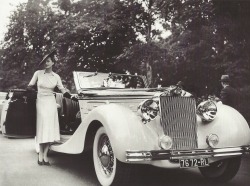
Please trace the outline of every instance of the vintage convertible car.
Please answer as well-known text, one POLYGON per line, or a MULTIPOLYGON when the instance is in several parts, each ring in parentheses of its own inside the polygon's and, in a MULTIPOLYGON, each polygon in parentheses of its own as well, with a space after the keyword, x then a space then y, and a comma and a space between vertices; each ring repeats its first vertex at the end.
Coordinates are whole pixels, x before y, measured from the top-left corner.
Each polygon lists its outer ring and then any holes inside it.
POLYGON ((126 184, 134 166, 130 164, 146 164, 163 168, 185 168, 198 167, 202 175, 211 180, 220 182, 224 182, 228 181, 234 177, 239 169, 242 155, 250 153, 250 132, 248 124, 241 114, 233 108, 213 100, 208 100, 198 103, 192 95, 181 88, 178 84, 174 86, 158 88, 148 88, 146 80, 143 76, 137 76, 122 74, 114 74, 91 72, 73 72, 75 84, 78 94, 78 103, 64 98, 60 94, 56 94, 57 101, 60 106, 59 114, 61 134, 61 140, 51 145, 50 149, 57 152, 72 154, 78 154, 90 150, 93 152, 93 159, 95 171, 98 179, 101 185, 117 185, 126 184))
POLYGON ((210 100, 202 102, 198 105, 192 95, 181 89, 178 85, 157 89, 147 88, 147 84, 144 78, 131 76, 127 78, 125 75, 116 75, 101 73, 79 72, 74 72, 74 78, 76 87, 78 91, 79 105, 82 121, 76 131, 67 139, 62 139, 62 144, 55 144, 51 146, 51 149, 58 152, 76 154, 88 149, 92 149, 95 171, 98 179, 101 185, 109 185, 125 183, 130 173, 131 164, 148 164, 159 167, 166 168, 176 168, 199 167, 201 173, 207 178, 216 181, 227 181, 234 177, 239 169, 242 155, 248 153, 250 148, 250 132, 248 124, 241 114, 234 109, 221 103, 210 100), (135 84, 131 86, 126 86, 129 84, 135 84))

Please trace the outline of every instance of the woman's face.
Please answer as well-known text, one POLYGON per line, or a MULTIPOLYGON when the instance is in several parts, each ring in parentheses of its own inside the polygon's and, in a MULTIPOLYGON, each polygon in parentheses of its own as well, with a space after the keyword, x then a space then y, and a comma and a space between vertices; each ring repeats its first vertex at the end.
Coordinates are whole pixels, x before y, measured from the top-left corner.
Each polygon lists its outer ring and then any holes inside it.
POLYGON ((45 62, 44 64, 44 68, 47 69, 53 66, 54 64, 54 63, 50 57, 48 57, 45 62))

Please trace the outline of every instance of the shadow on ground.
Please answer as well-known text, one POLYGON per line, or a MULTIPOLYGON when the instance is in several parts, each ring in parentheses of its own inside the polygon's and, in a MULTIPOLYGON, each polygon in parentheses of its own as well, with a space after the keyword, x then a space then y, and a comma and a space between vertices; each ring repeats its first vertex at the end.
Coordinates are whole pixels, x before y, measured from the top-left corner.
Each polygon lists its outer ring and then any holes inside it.
MULTIPOLYGON (((161 186, 165 185, 178 186, 191 186, 195 185, 204 186, 224 186, 237 185, 234 179, 228 183, 214 183, 210 182, 203 177, 200 173, 198 169, 194 168, 195 169, 164 169, 155 167, 148 165, 139 165, 134 167, 134 171, 129 185, 134 186, 161 186)), ((67 170, 73 174, 78 177, 84 177, 84 180, 95 185, 99 185, 95 174, 94 169, 91 153, 85 154, 75 155, 59 154, 61 153, 51 152, 50 156, 53 161, 54 166, 58 168, 63 170, 67 170)))

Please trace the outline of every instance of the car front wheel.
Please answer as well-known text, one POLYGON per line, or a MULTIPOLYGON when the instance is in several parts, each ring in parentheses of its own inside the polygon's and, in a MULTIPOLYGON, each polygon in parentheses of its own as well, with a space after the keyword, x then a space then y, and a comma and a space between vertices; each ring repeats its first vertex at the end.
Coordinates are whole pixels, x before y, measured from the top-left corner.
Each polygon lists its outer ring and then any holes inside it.
POLYGON ((105 186, 126 184, 129 179, 130 173, 130 166, 121 162, 117 160, 115 156, 108 136, 106 132, 104 127, 100 127, 97 131, 95 137, 93 147, 93 158, 95 171, 98 179, 101 185, 105 186))
POLYGON ((237 173, 240 167, 241 161, 241 157, 233 157, 235 158, 230 158, 221 160, 210 164, 210 166, 206 167, 200 167, 199 169, 202 175, 212 181, 219 182, 226 182, 232 179, 237 173))

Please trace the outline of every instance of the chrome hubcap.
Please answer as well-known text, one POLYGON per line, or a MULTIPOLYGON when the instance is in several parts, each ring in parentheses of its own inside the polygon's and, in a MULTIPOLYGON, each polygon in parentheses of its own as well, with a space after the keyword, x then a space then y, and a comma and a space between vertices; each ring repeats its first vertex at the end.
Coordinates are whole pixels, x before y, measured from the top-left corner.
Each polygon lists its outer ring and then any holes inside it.
POLYGON ((113 152, 109 139, 107 135, 103 134, 100 138, 99 140, 98 147, 98 155, 103 172, 108 176, 112 174, 114 165, 114 156, 113 152))

